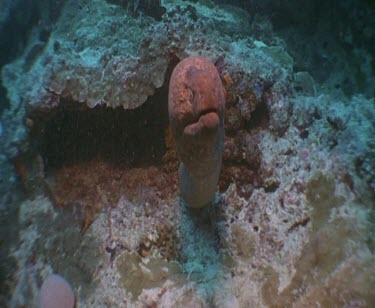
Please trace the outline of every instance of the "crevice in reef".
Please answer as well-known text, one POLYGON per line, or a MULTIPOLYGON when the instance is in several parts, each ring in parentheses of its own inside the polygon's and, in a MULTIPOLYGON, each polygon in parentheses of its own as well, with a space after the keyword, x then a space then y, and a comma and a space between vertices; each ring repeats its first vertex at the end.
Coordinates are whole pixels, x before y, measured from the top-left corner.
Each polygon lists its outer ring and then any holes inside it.
POLYGON ((10 104, 6 94, 7 92, 6 88, 4 87, 2 83, 0 83, 0 115, 2 114, 4 110, 10 107, 10 104))
POLYGON ((123 166, 139 167, 160 164, 162 158, 166 151, 165 140, 168 123, 168 88, 170 76, 179 59, 172 56, 166 74, 164 85, 160 88, 156 89, 155 94, 149 97, 143 105, 133 110, 125 110, 121 107, 113 109, 102 106, 90 108, 85 105, 66 99, 61 101, 59 107, 48 110, 38 110, 30 116, 31 123, 35 123, 31 135, 32 142, 43 159, 46 171, 60 168, 68 164, 74 164, 96 160, 103 161, 123 166))
POLYGON ((268 109, 263 99, 257 106, 256 109, 252 112, 250 121, 247 121, 246 126, 246 130, 250 131, 257 128, 266 129, 269 127, 270 117, 268 109))
POLYGON ((40 152, 44 160, 46 168, 61 168, 64 164, 77 163, 97 159, 109 162, 130 165, 140 165, 159 162, 165 151, 164 140, 165 131, 167 127, 167 114, 166 105, 163 101, 167 99, 158 93, 151 98, 142 106, 134 110, 125 110, 121 108, 111 109, 99 106, 92 109, 86 108, 82 110, 74 108, 75 104, 63 103, 46 122, 40 146, 40 152))

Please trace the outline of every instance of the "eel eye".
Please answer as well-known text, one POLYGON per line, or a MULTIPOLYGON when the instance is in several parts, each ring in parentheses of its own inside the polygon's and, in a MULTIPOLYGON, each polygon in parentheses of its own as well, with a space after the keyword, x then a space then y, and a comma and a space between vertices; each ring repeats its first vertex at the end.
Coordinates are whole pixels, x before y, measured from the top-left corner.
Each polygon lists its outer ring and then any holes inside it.
POLYGON ((188 100, 191 104, 192 103, 194 98, 194 94, 192 90, 189 88, 187 88, 188 94, 188 100))

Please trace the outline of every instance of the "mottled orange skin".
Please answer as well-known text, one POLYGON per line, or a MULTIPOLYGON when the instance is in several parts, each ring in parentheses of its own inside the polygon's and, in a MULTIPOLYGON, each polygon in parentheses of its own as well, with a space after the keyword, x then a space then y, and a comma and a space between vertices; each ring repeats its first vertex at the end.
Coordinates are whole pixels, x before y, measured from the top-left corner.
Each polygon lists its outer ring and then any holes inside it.
POLYGON ((177 153, 181 162, 179 170, 179 184, 182 197, 190 207, 198 208, 207 205, 213 198, 216 190, 221 168, 224 139, 224 112, 225 102, 224 93, 220 78, 215 66, 207 59, 203 57, 190 57, 182 61, 177 65, 172 74, 169 89, 169 117, 173 136, 175 140, 177 153))

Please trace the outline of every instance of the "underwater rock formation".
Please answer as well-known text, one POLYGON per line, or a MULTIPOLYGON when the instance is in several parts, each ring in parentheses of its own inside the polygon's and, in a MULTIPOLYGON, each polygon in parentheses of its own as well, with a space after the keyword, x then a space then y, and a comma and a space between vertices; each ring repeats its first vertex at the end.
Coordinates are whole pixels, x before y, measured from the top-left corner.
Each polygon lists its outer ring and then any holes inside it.
POLYGON ((168 102, 170 123, 175 141, 178 155, 181 161, 179 169, 180 192, 184 200, 192 207, 197 208, 205 206, 213 199, 217 186, 220 174, 224 141, 224 109, 225 105, 224 94, 219 75, 215 67, 206 57, 190 57, 180 62, 173 71, 170 82, 168 102))
POLYGON ((161 0, 129 0, 110 0, 107 2, 120 5, 120 6, 126 8, 129 12, 130 10, 131 15, 135 17, 138 17, 140 12, 144 14, 152 17, 156 20, 160 21, 162 17, 166 10, 162 5, 161 0))

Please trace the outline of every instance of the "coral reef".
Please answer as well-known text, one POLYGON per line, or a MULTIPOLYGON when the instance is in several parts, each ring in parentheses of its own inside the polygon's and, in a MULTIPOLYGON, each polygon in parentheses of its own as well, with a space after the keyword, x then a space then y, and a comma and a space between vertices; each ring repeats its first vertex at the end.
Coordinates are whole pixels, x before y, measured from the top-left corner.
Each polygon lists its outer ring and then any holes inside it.
POLYGON ((60 273, 73 286, 78 307, 260 307, 325 306, 370 307, 374 305, 375 261, 375 148, 374 59, 374 6, 368 1, 327 2, 307 0, 302 11, 298 1, 165 0, 161 1, 34 1, 26 13, 24 1, 1 1, 0 38, 10 37, 2 29, 15 29, 14 38, 5 40, 10 48, 1 48, 0 132, 0 307, 37 307, 43 281, 51 274, 60 273), (197 56, 208 58, 219 75, 225 96, 224 145, 218 195, 208 207, 193 209, 178 201, 178 154, 168 122, 168 93, 172 72, 182 59, 197 56))
POLYGON ((162 5, 161 0, 130 0, 132 1, 126 0, 109 0, 108 2, 115 4, 117 4, 125 8, 130 12, 133 17, 138 17, 140 12, 152 17, 156 20, 160 21, 162 17, 166 10, 165 9, 162 5))

